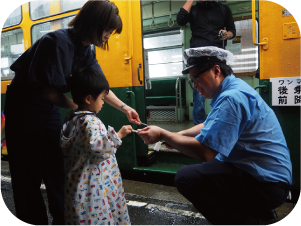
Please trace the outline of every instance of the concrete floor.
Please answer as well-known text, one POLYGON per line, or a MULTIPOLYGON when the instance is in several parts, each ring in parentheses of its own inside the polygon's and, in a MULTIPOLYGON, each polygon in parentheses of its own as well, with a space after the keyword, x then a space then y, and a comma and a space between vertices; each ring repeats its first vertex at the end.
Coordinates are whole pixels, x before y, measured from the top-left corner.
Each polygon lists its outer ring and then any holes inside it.
MULTIPOLYGON (((123 179, 124 187, 126 193, 142 197, 161 200, 178 203, 183 204, 190 204, 190 202, 186 199, 177 191, 176 187, 148 183, 142 182, 123 179)), ((278 221, 280 221, 288 216, 293 209, 294 209, 295 205, 294 203, 289 203, 285 202, 285 203, 276 209, 277 217, 278 215, 278 219, 277 221, 265 222, 265 224, 269 224, 274 223, 278 221)), ((294 219, 290 219, 288 220, 292 220, 296 223, 294 219)), ((301 207, 301 203, 297 204, 301 207)), ((296 213, 295 215, 291 218, 295 218, 296 213)), ((301 223, 301 220, 298 221, 301 223)), ((299 206, 298 209, 300 209, 299 206)))
MULTIPOLYGON (((184 208, 189 208, 190 213, 198 214, 196 209, 192 206, 190 202, 183 197, 177 190, 175 187, 150 183, 143 182, 131 180, 123 179, 123 183, 127 199, 128 200, 152 200, 152 202, 161 203, 166 203, 171 204, 174 206, 179 206, 179 209, 184 206, 187 206, 184 208)), ((283 221, 288 225, 292 225, 291 220, 297 218, 284 219, 289 216, 296 206, 296 204, 289 203, 285 203, 277 208, 276 211, 279 220, 283 221)), ((0 172, 5 175, 9 175, 9 171, 8 162, 0 161, 0 172)), ((203 224, 198 223, 194 224, 187 224, 190 225, 208 225, 207 223, 203 224)), ((132 214, 135 214, 135 211, 132 207, 132 214)), ((180 209, 177 215, 182 214, 180 209)), ((161 211, 165 212, 164 210, 160 210, 161 211)))

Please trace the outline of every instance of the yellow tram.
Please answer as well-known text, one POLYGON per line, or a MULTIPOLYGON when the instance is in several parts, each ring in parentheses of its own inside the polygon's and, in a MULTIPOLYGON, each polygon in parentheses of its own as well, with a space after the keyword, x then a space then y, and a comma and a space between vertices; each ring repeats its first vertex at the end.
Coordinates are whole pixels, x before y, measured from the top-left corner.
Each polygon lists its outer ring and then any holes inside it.
MULTIPOLYGON (((175 132, 192 126, 192 90, 187 81, 188 76, 182 75, 183 64, 182 53, 184 49, 189 48, 190 30, 189 25, 182 27, 176 23, 176 14, 186 1, 117 1, 113 0, 119 9, 124 26, 121 34, 112 36, 110 40, 110 50, 106 51, 92 47, 96 53, 96 57, 108 80, 112 90, 122 101, 136 109, 142 122, 153 125, 157 125, 175 132)), ((300 32, 298 24, 292 14, 285 8, 275 3, 268 1, 221 1, 230 7, 234 18, 237 31, 236 37, 228 42, 227 48, 235 55, 235 63, 232 67, 236 76, 244 80, 258 91, 266 102, 273 108, 282 126, 291 154, 295 182, 294 189, 300 190, 300 93, 296 92, 287 96, 277 92, 281 80, 286 84, 288 80, 294 82, 295 86, 291 88, 290 92, 294 92, 294 88, 300 86, 300 32), (260 79, 256 78, 257 70, 260 79)), ((6 88, 15 74, 9 68, 12 63, 39 38, 46 33, 61 28, 66 28, 68 23, 87 0, 46 0, 25 3, 15 9, 5 21, 1 35, 1 111, 4 107, 6 88)), ((186 156, 175 150, 167 150, 162 146, 159 152, 155 152, 152 145, 147 146, 135 133, 123 139, 124 144, 117 153, 118 162, 121 170, 138 173, 146 173, 150 172, 167 175, 172 175, 182 166, 199 162, 186 156)), ((126 116, 106 104, 99 116, 106 125, 110 124, 117 129, 128 122, 126 116)), ((210 112, 210 100, 206 100, 206 114, 210 112)), ((62 118, 66 115, 67 111, 61 108, 62 118)), ((5 148, 2 148, 2 156, 5 156, 5 148)), ((30 152, 30 144, 25 150, 30 152)), ((133 125, 134 129, 141 127, 133 125)))

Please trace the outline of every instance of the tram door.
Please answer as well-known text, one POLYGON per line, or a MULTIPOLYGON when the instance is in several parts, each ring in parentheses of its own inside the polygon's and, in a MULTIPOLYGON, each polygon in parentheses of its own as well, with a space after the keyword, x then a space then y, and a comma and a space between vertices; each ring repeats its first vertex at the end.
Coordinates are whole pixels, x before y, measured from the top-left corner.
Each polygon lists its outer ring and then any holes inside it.
MULTIPOLYGON (((300 87, 301 83, 300 72, 300 31, 295 19, 285 8, 275 3, 268 1, 259 1, 259 36, 257 45, 260 45, 259 57, 260 59, 260 93, 263 98, 274 111, 280 123, 286 139, 290 153, 293 169, 293 178, 295 182, 293 189, 300 189, 300 110, 301 96, 300 87)), ((255 33, 253 33, 253 40, 255 44, 255 33)), ((253 0, 253 9, 255 3, 253 0)), ((253 16, 253 24, 255 19, 253 16)))
MULTIPOLYGON (((136 109, 142 122, 146 122, 144 86, 144 77, 142 39, 140 5, 140 1, 113 1, 119 9, 119 11, 123 24, 123 28, 120 35, 116 34, 111 36, 109 42, 109 51, 104 51, 96 48, 96 57, 110 85, 111 89, 117 97, 129 106, 136 109)), ((130 170, 137 165, 137 155, 144 156, 147 154, 147 146, 137 134, 133 133, 123 138, 123 144, 118 148, 117 155, 118 162, 121 169, 128 169, 130 170)), ((106 103, 104 110, 100 111, 99 116, 106 125, 112 125, 117 131, 124 125, 128 125, 129 121, 124 113, 116 111, 117 110, 106 103)), ((144 127, 133 124, 132 123, 133 129, 142 128, 144 127)))

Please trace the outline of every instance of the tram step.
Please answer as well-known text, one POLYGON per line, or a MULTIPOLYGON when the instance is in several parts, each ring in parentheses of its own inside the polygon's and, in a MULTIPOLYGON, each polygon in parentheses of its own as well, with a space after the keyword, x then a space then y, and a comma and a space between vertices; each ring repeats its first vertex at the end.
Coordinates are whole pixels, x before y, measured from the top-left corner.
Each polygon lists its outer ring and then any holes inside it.
POLYGON ((162 173, 175 174, 180 168, 184 166, 185 165, 180 165, 164 163, 154 163, 154 164, 147 166, 143 166, 135 167, 134 170, 148 172, 155 172, 162 173))
MULTIPOLYGON (((181 152, 175 149, 171 149, 165 148, 167 147, 163 144, 161 144, 161 146, 159 150, 159 151, 166 152, 170 152, 179 153, 181 152)), ((155 144, 151 144, 149 145, 148 146, 148 150, 150 151, 154 151, 154 148, 155 144)))

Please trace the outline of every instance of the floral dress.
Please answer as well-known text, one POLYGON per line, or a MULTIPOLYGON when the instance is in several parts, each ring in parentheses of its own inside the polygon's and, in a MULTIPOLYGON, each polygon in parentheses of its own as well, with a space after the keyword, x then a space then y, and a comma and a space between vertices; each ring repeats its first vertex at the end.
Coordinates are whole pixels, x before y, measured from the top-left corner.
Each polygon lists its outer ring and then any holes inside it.
POLYGON ((131 224, 128 212, 121 176, 115 155, 117 148, 121 145, 122 141, 112 127, 108 126, 108 132, 100 119, 96 117, 96 113, 85 111, 71 111, 66 118, 61 134, 61 145, 64 154, 65 176, 65 224, 99 224, 108 225, 131 224))

